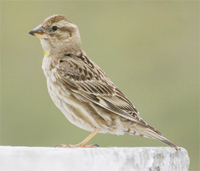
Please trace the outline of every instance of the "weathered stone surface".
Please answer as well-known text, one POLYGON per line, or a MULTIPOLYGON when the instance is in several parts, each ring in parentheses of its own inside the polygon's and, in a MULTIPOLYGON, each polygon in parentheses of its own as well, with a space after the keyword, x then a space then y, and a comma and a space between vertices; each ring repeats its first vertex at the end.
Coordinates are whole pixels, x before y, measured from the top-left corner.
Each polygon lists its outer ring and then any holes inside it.
POLYGON ((189 159, 187 151, 183 148, 179 151, 169 147, 117 147, 99 148, 73 148, 69 149, 63 148, 37 147, 20 147, 0 146, 0 170, 3 171, 138 171, 187 171, 189 167, 189 159))

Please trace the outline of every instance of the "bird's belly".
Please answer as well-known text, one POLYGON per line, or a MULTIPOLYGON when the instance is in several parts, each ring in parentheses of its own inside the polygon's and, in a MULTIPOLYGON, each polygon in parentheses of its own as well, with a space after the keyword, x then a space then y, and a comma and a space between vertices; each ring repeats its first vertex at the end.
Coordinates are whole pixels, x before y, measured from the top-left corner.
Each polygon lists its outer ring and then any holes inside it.
POLYGON ((95 122, 93 118, 91 117, 90 117, 89 113, 88 108, 87 110, 79 100, 72 96, 72 95, 70 90, 59 83, 50 81, 50 79, 47 79, 47 85, 50 96, 54 103, 61 111, 70 122, 78 127, 90 132, 95 130, 95 122))
POLYGON ((126 128, 122 126, 120 118, 114 114, 110 113, 106 110, 94 104, 93 104, 85 99, 85 101, 79 99, 73 95, 72 91, 71 91, 63 85, 60 83, 56 82, 52 82, 50 78, 47 78, 47 85, 49 93, 51 98, 55 104, 61 111, 70 122, 80 128, 91 132, 95 130, 96 129, 100 129, 99 133, 108 133, 120 135, 123 135, 126 128), (109 116, 113 115, 113 117, 109 116))

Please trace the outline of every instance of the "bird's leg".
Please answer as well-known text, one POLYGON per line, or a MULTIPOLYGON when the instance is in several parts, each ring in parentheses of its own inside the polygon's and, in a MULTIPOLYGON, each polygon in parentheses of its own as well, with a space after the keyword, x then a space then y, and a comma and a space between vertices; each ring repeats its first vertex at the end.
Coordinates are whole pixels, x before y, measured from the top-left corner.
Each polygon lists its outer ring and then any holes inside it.
POLYGON ((83 141, 78 144, 74 145, 65 145, 63 144, 55 146, 58 147, 69 148, 84 147, 89 148, 98 147, 98 145, 85 145, 88 141, 96 135, 99 131, 99 129, 96 129, 86 137, 83 141))
POLYGON ((77 145, 77 146, 84 147, 84 146, 91 147, 89 146, 94 147, 94 145, 85 145, 88 141, 96 135, 99 131, 99 129, 95 129, 92 133, 87 136, 83 141, 78 144, 77 145))

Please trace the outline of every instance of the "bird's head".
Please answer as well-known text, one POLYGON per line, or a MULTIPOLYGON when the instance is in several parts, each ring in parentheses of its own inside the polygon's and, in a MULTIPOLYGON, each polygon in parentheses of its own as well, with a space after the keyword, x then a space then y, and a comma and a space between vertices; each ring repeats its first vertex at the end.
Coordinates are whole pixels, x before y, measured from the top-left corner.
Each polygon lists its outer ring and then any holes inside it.
POLYGON ((63 16, 61 15, 54 15, 47 18, 38 26, 29 32, 29 34, 33 35, 41 40, 41 44, 45 52, 54 53, 63 53, 68 52, 66 53, 75 52, 80 52, 81 50, 81 42, 80 35, 78 29, 76 25, 72 23, 63 16))

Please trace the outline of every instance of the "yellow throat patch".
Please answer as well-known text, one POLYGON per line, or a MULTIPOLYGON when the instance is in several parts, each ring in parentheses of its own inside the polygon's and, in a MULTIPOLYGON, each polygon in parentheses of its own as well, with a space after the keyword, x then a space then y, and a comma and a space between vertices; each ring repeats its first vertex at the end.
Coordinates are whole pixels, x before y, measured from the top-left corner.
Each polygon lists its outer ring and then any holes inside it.
POLYGON ((50 53, 49 51, 45 51, 44 56, 47 57, 51 54, 50 53))

